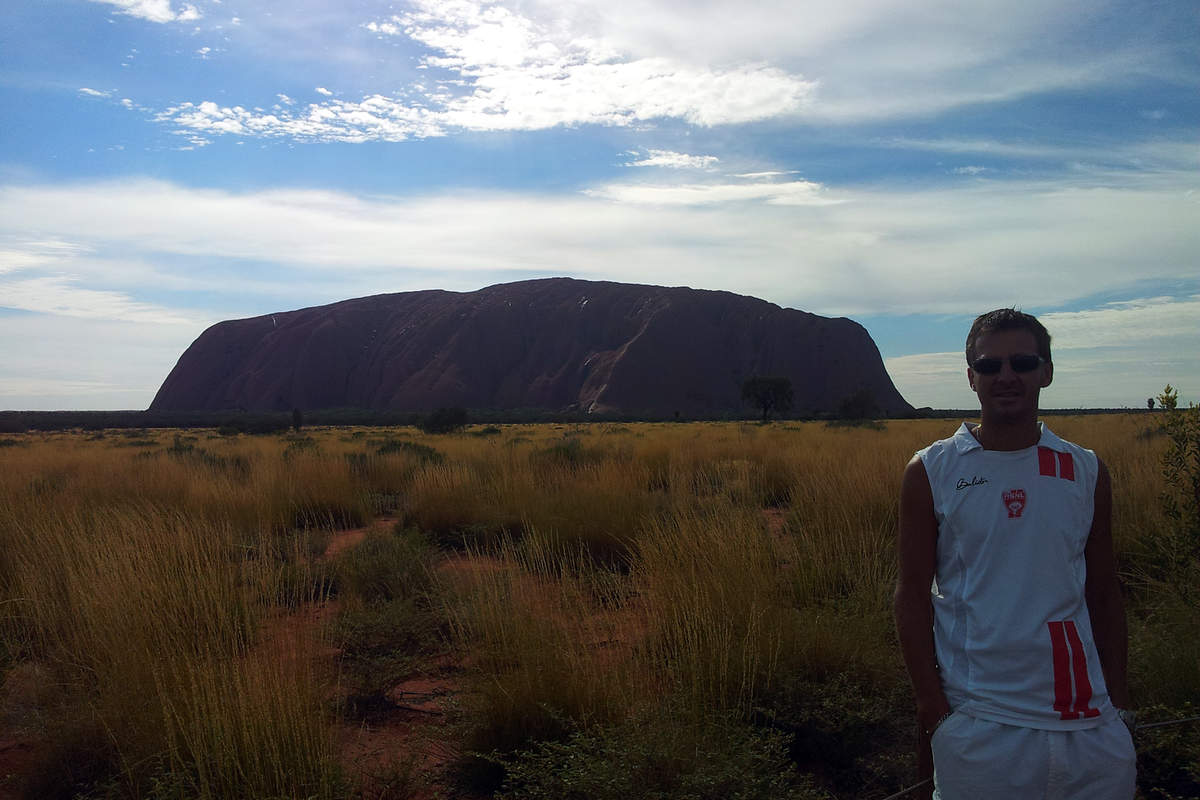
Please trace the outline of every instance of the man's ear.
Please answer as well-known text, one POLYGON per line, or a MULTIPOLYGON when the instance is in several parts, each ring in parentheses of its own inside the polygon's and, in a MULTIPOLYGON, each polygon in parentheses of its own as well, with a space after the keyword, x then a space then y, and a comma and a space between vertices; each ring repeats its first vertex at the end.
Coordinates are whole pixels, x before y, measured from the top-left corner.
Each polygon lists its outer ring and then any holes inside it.
POLYGON ((1046 388, 1051 384, 1053 377, 1053 362, 1046 362, 1044 366, 1044 372, 1043 379, 1041 383, 1041 388, 1046 388))
POLYGON ((967 375, 969 384, 972 390, 973 391, 978 392, 975 383, 975 374, 972 368, 968 366, 966 370, 967 375))

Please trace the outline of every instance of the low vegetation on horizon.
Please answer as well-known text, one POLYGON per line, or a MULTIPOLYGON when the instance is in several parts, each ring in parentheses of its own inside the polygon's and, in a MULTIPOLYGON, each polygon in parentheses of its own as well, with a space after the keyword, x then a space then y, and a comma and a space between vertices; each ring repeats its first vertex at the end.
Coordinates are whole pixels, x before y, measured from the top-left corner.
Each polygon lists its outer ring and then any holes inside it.
MULTIPOLYGON (((257 436, 203 430, 0 433, 0 791, 38 798, 471 798, 629 800, 644 798, 883 798, 914 782, 912 698, 893 629, 894 540, 901 469, 914 451, 955 429, 947 420, 903 420, 874 425, 703 423, 492 425, 439 435, 411 429, 319 428, 257 436), (389 741, 386 755, 363 753, 362 737, 389 727, 409 732, 389 741)), ((1054 432, 1096 450, 1113 472, 1115 538, 1130 616, 1132 688, 1145 723, 1200 714, 1200 530, 1197 526, 1200 411, 1053 418, 1054 432)), ((1141 796, 1163 800, 1200 795, 1200 725, 1149 730, 1139 736, 1141 796)))

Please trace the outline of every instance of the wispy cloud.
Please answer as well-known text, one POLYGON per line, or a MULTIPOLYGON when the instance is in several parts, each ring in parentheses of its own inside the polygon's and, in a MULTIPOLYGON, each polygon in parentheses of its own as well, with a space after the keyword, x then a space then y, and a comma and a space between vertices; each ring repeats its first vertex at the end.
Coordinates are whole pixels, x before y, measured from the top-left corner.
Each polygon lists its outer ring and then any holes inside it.
POLYGON ((1196 341, 1196 350, 1200 352, 1200 294, 1184 298, 1165 296, 1135 299, 1106 304, 1101 307, 1081 311, 1045 314, 1041 319, 1053 333, 1053 347, 1067 349, 1122 348, 1154 341, 1188 338, 1196 341))
POLYGON ((0 281, 0 307, 60 316, 164 324, 179 324, 194 325, 196 320, 182 313, 136 301, 124 293, 82 288, 77 285, 77 279, 69 276, 51 276, 0 281))
POLYGON ((701 206, 750 201, 759 201, 776 205, 802 205, 811 206, 836 204, 843 201, 829 195, 821 184, 805 181, 791 181, 775 183, 645 184, 608 184, 585 192, 588 196, 624 203, 643 205, 666 205, 701 206))
MULTIPOLYGON (((237 260, 275 266, 295 284, 338 278, 345 294, 397 291, 401 282, 412 288, 469 288, 488 274, 556 274, 727 289, 826 314, 941 313, 1013 303, 1041 309, 1129 285, 1132 276, 1162 282, 1194 281, 1200 230, 1182 188, 1190 184, 1190 172, 1172 184, 1112 189, 1026 182, 970 183, 939 190, 832 190, 804 181, 662 185, 605 184, 580 195, 535 195, 507 192, 440 194, 406 198, 367 198, 339 192, 291 190, 248 192, 191 189, 147 180, 65 185, 0 187, 0 233, 22 238, 28 230, 90 248, 90 258, 169 263, 176 259, 237 260)), ((67 263, 46 274, 80 274, 67 263)), ((223 290, 237 294, 235 279, 223 290)))
POLYGON ((94 97, 106 98, 111 96, 111 92, 107 91, 99 90, 87 87, 82 87, 77 91, 83 95, 94 97))
POLYGON ((120 13, 157 23, 182 22, 190 22, 200 19, 201 15, 196 6, 188 3, 183 3, 179 5, 178 9, 174 8, 170 0, 91 0, 91 2, 101 3, 117 7, 120 13))
POLYGON ((60 240, 31 239, 18 235, 0 236, 0 274, 33 269, 46 269, 70 262, 88 253, 90 249, 76 243, 60 240))
POLYGON ((666 150, 650 149, 642 153, 635 150, 626 154, 633 157, 637 160, 625 162, 624 166, 633 167, 657 167, 699 169, 705 169, 715 166, 719 161, 719 157, 708 155, 693 155, 666 150))
MULTIPOLYGON (((898 149, 921 150, 958 155, 983 156, 1006 159, 1033 160, 1077 163, 1086 162, 1105 165, 1122 165, 1143 170, 1163 169, 1168 170, 1200 168, 1200 139, 1193 137, 1178 139, 1158 138, 1114 144, 1100 141, 1063 143, 1032 140, 1028 141, 992 139, 950 138, 923 139, 898 137, 879 141, 879 145, 898 149)), ((967 170, 984 168, 963 167, 967 170)))

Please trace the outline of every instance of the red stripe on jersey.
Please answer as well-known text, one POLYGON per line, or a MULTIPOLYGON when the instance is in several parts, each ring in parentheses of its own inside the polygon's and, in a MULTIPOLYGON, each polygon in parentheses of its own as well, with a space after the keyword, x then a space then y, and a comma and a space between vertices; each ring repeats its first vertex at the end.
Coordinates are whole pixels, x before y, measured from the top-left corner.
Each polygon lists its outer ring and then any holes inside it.
POLYGON ((1070 453, 1062 452, 1057 453, 1059 465, 1059 476, 1064 479, 1074 481, 1073 457, 1070 453))
POLYGON ((1056 458, 1056 453, 1048 447, 1038 446, 1038 453, 1040 476, 1058 477, 1056 458))
POLYGON ((1072 661, 1075 689, 1075 702, 1072 710, 1077 715, 1081 712, 1085 718, 1092 718, 1099 715, 1099 710, 1088 706, 1092 696, 1092 688, 1087 671, 1086 654, 1073 620, 1067 620, 1064 625, 1066 634, 1072 653, 1072 661))
POLYGON ((1071 683, 1070 656, 1064 631, 1064 623, 1060 621, 1047 622, 1052 644, 1052 659, 1054 678, 1054 710, 1060 712, 1060 718, 1064 720, 1073 720, 1079 718, 1079 713, 1071 708, 1071 700, 1072 696, 1071 683))

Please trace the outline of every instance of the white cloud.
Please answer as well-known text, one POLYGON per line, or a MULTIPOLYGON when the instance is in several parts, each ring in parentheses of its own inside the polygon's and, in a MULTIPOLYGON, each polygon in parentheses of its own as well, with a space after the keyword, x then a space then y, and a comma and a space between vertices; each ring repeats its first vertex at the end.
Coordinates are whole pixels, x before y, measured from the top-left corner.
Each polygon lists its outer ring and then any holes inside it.
POLYGON ((40 268, 45 269, 68 263, 86 255, 90 252, 90 248, 71 242, 55 239, 31 239, 17 234, 0 238, 0 274, 40 268))
POLYGON ((180 22, 188 22, 200 19, 201 15, 198 9, 193 5, 186 3, 182 4, 177 12, 173 7, 170 0, 91 0, 91 2, 102 3, 118 7, 120 13, 157 23, 180 22))
POLYGON ((646 153, 632 152, 627 154, 636 157, 641 156, 638 160, 626 162, 624 166, 635 167, 657 167, 703 169, 710 168, 720 161, 717 156, 703 155, 699 156, 665 150, 649 149, 646 153))
POLYGON ((802 205, 811 206, 837 204, 842 201, 827 195, 822 185, 806 181, 791 181, 779 183, 649 184, 610 184, 586 191, 589 196, 628 204, 697 206, 749 201, 761 201, 777 205, 802 205))
POLYGON ((366 292, 393 290, 407 269, 437 276, 496 273, 559 274, 726 289, 762 296, 779 303, 833 314, 944 313, 1008 304, 1045 308, 1127 286, 1133 276, 1150 281, 1195 280, 1195 254, 1200 251, 1200 227, 1181 187, 1193 182, 1188 172, 1174 182, 1122 188, 1011 182, 972 183, 939 190, 827 190, 807 181, 665 185, 606 185, 581 196, 542 196, 507 193, 459 193, 413 198, 363 198, 335 192, 289 190, 248 193, 189 189, 155 181, 120 181, 77 185, 0 187, 0 234, 75 242, 92 249, 95 258, 161 260, 177 257, 247 260, 317 277, 335 272, 366 292))
POLYGON ((967 166, 959 167, 952 170, 954 174, 968 175, 975 176, 991 171, 991 168, 975 165, 969 165, 967 166))
POLYGON ((93 89, 86 87, 82 87, 78 90, 79 94, 96 97, 107 97, 111 96, 111 92, 93 89))
POLYGON ((1109 85, 1135 74, 1174 79, 1196 72, 1181 56, 1187 49, 1178 33, 1175 47, 1164 45, 1162 33, 1172 27, 1179 31, 1194 28, 1194 15, 1182 6, 1158 9, 1156 15, 1141 14, 1111 0, 1055 0, 1018 6, 1004 0, 981 0, 968 4, 941 1, 914 3, 897 0, 849 0, 840 3, 776 2, 742 3, 726 0, 686 3, 675 0, 611 0, 602 4, 579 0, 524 0, 521 10, 535 20, 556 20, 562 27, 585 31, 620 51, 688 60, 700 54, 714 65, 758 60, 821 82, 806 115, 846 121, 930 114, 963 105, 1000 101, 1057 90, 1109 85))
POLYGON ((447 124, 472 130, 545 128, 560 124, 621 124, 659 118, 677 118, 700 126, 752 121, 794 113, 804 107, 815 84, 755 59, 741 59, 729 68, 717 68, 653 54, 633 55, 600 38, 575 28, 561 15, 526 16, 487 0, 417 0, 416 11, 392 18, 404 35, 441 54, 425 58, 426 64, 451 71, 469 81, 472 91, 445 103, 447 124))
POLYGON ((1014 141, 946 138, 932 139, 895 138, 878 142, 882 146, 913 150, 922 150, 960 155, 989 156, 1000 158, 1039 160, 1063 163, 1089 163, 1133 167, 1143 171, 1193 169, 1200 168, 1200 140, 1171 139, 1154 139, 1118 144, 1109 142, 1064 144, 1041 141, 1014 141))
POLYGON ((66 276, 50 276, 0 281, 0 307, 63 316, 92 319, 121 320, 159 324, 194 324, 195 320, 182 313, 136 301, 120 292, 79 288, 77 278, 66 276))
MULTIPOLYGON (((435 82, 412 85, 395 95, 371 94, 356 102, 326 101, 297 112, 282 109, 272 114, 206 101, 184 103, 160 112, 158 120, 195 132, 342 142, 391 141, 444 135, 453 131, 535 130, 574 125, 622 126, 662 119, 675 119, 702 126, 744 123, 797 113, 805 107, 816 85, 783 69, 750 59, 719 67, 651 55, 636 57, 622 53, 601 40, 563 28, 560 20, 525 16, 489 0, 418 0, 415 11, 364 24, 365 29, 383 36, 403 37, 428 49, 420 65, 436 71, 435 82)), ((333 92, 317 89, 328 98, 333 92)))
MULTIPOLYGON (((443 131, 435 116, 425 109, 408 105, 374 94, 357 103, 334 101, 323 104, 310 104, 302 113, 293 113, 281 107, 274 114, 236 106, 229 107, 206 101, 197 105, 187 102, 161 112, 156 119, 177 124, 188 134, 245 136, 331 142, 402 141, 414 137, 422 138, 442 135, 443 131)), ((281 102, 289 106, 295 101, 285 95, 280 95, 281 102)))
POLYGON ((325 88, 321 87, 316 87, 315 90, 317 93, 327 97, 333 95, 333 92, 325 88))
POLYGON ((386 21, 382 22, 372 21, 364 24, 364 27, 372 32, 384 35, 397 36, 403 33, 401 26, 393 22, 386 21))
POLYGON ((752 179, 772 178, 792 174, 799 174, 795 171, 786 171, 771 170, 765 171, 742 173, 736 173, 733 177, 752 179))
POLYGON ((211 47, 206 46, 198 49, 194 52, 202 58, 207 58, 212 51, 211 47))
POLYGON ((1045 314, 1040 318, 1052 334, 1054 348, 1064 349, 1122 348, 1147 342, 1191 337, 1196 343, 1195 351, 1200 352, 1200 294, 1181 299, 1166 297, 1140 298, 1107 304, 1103 307, 1081 311, 1045 314))

